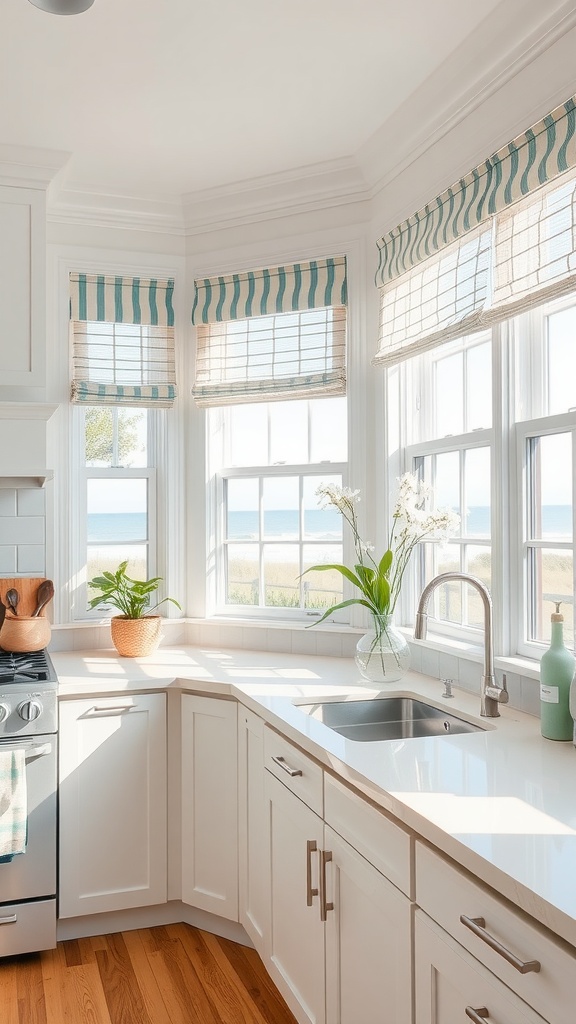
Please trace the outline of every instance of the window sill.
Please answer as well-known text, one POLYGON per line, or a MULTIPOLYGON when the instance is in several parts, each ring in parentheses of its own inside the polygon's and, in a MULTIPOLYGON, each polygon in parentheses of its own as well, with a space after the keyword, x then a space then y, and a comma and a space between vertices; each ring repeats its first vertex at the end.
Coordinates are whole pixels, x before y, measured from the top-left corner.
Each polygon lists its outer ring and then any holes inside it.
MULTIPOLYGON (((472 661, 483 665, 484 655, 483 647, 467 642, 428 633, 426 640, 424 641, 414 639, 412 630, 401 626, 399 630, 410 644, 472 661)), ((539 679, 540 665, 538 660, 514 656, 494 656, 495 667, 504 672, 508 671, 528 678, 539 679)))

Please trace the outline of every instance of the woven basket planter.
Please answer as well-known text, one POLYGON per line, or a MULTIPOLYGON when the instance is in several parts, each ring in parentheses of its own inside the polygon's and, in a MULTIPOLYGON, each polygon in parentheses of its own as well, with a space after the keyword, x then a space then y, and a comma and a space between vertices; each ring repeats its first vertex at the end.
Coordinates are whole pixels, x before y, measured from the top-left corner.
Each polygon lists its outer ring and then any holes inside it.
POLYGON ((22 616, 14 617, 10 615, 5 618, 0 634, 0 647, 7 652, 32 652, 40 650, 47 646, 51 637, 51 629, 50 622, 44 616, 26 617, 22 616))
POLYGON ((135 619, 131 619, 124 616, 114 616, 111 620, 111 635, 113 643, 120 655, 124 657, 144 657, 154 652, 158 647, 161 636, 161 615, 151 615, 135 619))

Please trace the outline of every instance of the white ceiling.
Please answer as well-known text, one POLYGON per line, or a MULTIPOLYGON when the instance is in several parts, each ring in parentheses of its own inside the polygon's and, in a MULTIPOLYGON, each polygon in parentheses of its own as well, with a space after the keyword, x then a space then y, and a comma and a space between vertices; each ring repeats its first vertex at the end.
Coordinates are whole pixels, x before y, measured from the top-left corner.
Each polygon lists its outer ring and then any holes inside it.
MULTIPOLYGON (((358 156, 376 132, 460 52, 474 53, 474 33, 491 44, 495 64, 559 4, 514 0, 515 24, 501 14, 511 0, 241 0, 95 0, 93 8, 77 17, 59 17, 42 12, 25 0, 0 0, 0 144, 62 150, 72 154, 65 170, 68 184, 86 190, 154 198, 181 195, 358 156)), ((487 70, 485 56, 461 68, 457 87, 464 97, 487 70)), ((446 103, 454 100, 454 81, 446 85, 446 103)), ((386 140, 393 150, 395 137, 386 140)))

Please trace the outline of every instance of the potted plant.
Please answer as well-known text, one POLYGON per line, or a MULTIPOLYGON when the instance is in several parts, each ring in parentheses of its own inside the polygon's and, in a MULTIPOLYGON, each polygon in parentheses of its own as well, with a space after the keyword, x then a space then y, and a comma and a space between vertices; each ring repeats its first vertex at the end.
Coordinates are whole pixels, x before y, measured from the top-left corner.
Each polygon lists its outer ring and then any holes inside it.
POLYGON ((124 561, 118 567, 115 573, 104 571, 102 575, 95 577, 88 583, 88 587, 101 592, 89 601, 90 608, 94 608, 101 604, 113 605, 121 614, 111 618, 111 634, 114 645, 121 656, 132 657, 146 656, 155 650, 160 640, 161 616, 149 614, 168 600, 181 609, 180 605, 174 598, 166 597, 150 606, 151 595, 156 592, 162 580, 160 576, 145 581, 131 579, 126 572, 128 562, 124 561))

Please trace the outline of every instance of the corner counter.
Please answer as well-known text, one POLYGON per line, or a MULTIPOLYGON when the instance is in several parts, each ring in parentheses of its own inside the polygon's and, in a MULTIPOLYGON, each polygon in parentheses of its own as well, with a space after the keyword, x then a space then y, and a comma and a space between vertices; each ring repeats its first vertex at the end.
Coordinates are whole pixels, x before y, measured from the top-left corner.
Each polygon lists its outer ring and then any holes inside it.
POLYGON ((499 719, 480 719, 480 697, 455 689, 453 701, 442 701, 440 680, 412 672, 385 691, 371 688, 360 680, 354 662, 348 659, 287 655, 182 646, 161 649, 144 659, 122 659, 113 650, 61 653, 50 655, 59 678, 59 695, 62 700, 119 693, 177 690, 235 698, 318 760, 325 768, 357 790, 560 937, 576 947, 576 752, 572 743, 556 743, 542 739, 537 719, 504 706, 499 719), (478 723, 486 731, 428 738, 363 743, 345 739, 301 710, 297 705, 332 698, 353 699, 392 695, 413 695, 478 723))

